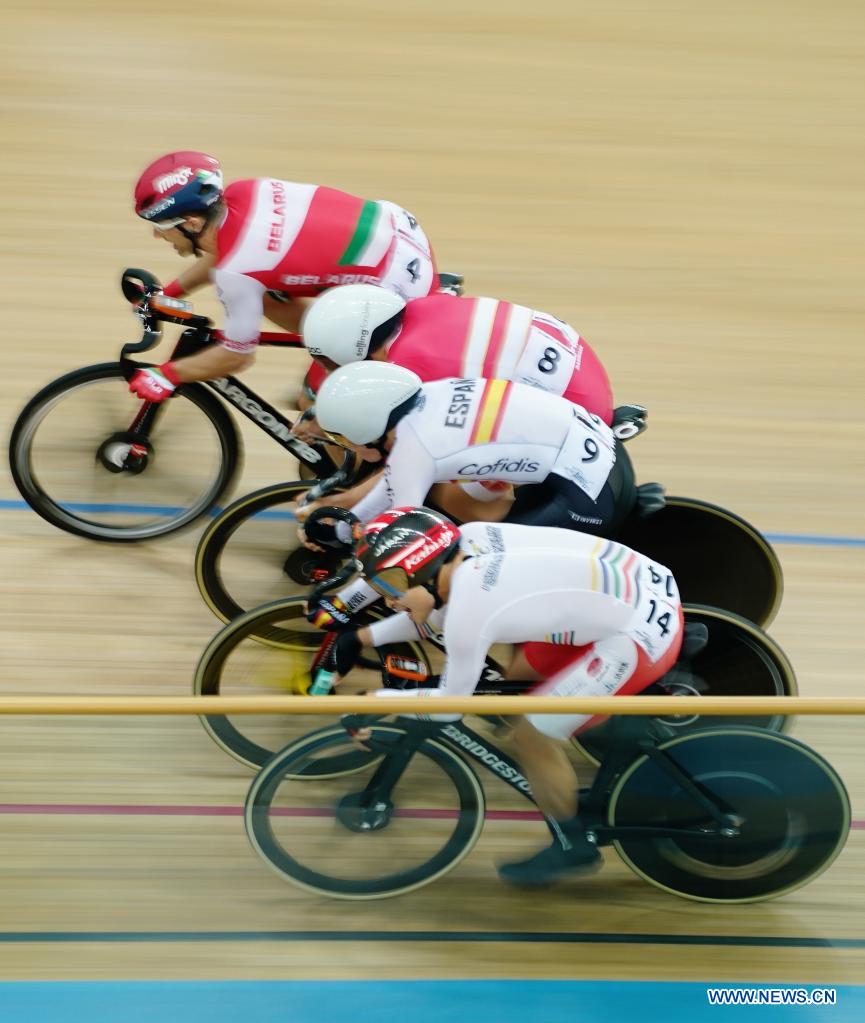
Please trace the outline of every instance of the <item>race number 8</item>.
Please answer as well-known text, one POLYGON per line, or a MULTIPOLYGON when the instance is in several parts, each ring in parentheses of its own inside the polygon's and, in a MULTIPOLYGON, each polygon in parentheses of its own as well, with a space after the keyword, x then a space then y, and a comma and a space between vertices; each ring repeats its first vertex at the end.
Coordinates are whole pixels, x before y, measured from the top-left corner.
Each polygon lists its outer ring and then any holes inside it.
POLYGON ((537 365, 538 370, 543 373, 553 373, 557 368, 557 364, 561 357, 561 353, 556 349, 552 347, 546 347, 543 353, 543 357, 539 361, 537 365))

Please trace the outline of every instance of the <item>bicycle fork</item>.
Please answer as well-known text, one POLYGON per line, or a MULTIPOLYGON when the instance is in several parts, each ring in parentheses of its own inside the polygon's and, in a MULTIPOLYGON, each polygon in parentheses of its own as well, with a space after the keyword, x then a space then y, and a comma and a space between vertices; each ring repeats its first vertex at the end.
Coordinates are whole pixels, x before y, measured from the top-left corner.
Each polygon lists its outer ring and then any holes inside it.
POLYGON ((336 812, 337 819, 350 830, 360 832, 381 830, 389 824, 395 809, 391 796, 418 747, 420 742, 408 738, 390 747, 364 788, 357 792, 348 794, 340 800, 336 812))

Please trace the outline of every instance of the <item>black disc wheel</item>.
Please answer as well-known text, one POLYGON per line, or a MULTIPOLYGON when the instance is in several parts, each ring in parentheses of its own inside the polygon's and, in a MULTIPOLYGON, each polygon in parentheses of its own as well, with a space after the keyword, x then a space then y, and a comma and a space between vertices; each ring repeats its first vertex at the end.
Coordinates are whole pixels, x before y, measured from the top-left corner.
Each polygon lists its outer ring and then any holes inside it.
POLYGON ((779 607, 783 591, 783 576, 777 556, 768 541, 750 524, 730 511, 710 503, 684 497, 667 497, 663 509, 642 518, 633 513, 626 522, 616 540, 664 564, 675 576, 683 602, 721 608, 742 616, 763 627, 771 623, 779 607))
MULTIPOLYGON (((302 695, 309 688, 314 660, 327 635, 305 621, 303 597, 292 597, 272 602, 237 618, 219 631, 204 650, 196 668, 193 687, 196 695, 223 696, 302 695)), ((327 695, 308 697, 322 702, 322 715, 210 715, 200 717, 204 728, 219 747, 247 766, 258 768, 277 751, 318 725, 333 720, 327 712, 327 695)), ((420 643, 401 643, 362 652, 360 663, 342 682, 338 690, 343 696, 381 686, 400 687, 401 680, 388 674, 394 659, 417 666, 420 673, 428 673, 429 667, 420 643)), ((376 619, 383 613, 374 607, 358 624, 376 619)))
POLYGON ((245 827, 254 850, 283 879, 315 893, 344 899, 365 900, 398 895, 426 885, 454 868, 474 846, 483 826, 485 807, 483 791, 473 770, 452 749, 432 738, 423 739, 410 755, 399 753, 407 734, 397 725, 374 725, 372 730, 371 749, 360 763, 355 746, 342 728, 335 725, 304 737, 272 758, 254 779, 245 803, 245 827), (335 776, 329 768, 353 757, 351 771, 335 776))
POLYGON ((217 398, 199 384, 186 384, 171 398, 152 410, 146 428, 136 423, 144 404, 130 393, 119 363, 109 363, 75 370, 46 386, 28 403, 15 422, 10 441, 10 464, 13 478, 24 499, 43 519, 66 531, 95 540, 117 542, 149 540, 185 528, 211 509, 230 488, 240 463, 240 441, 232 420, 217 398))
MULTIPOLYGON (((754 696, 767 697, 797 695, 798 688, 793 668, 780 646, 768 635, 749 620, 720 609, 685 605, 685 623, 701 623, 709 630, 706 646, 689 660, 682 660, 649 691, 651 695, 733 697, 754 696)), ((669 733, 680 734, 718 725, 745 725, 776 731, 784 731, 790 728, 793 719, 787 715, 737 715, 722 718, 667 714, 656 718, 669 733)), ((608 722, 575 737, 573 743, 588 759, 598 762, 606 756, 610 747, 612 727, 608 722)))
POLYGON ((214 614, 225 623, 250 610, 268 602, 306 590, 320 580, 322 571, 329 575, 336 563, 332 555, 307 551, 298 540, 295 513, 298 498, 310 488, 305 481, 293 481, 263 488, 235 501, 211 522, 200 538, 195 555, 195 575, 201 595, 214 614))
POLYGON ((641 877, 667 891, 696 901, 736 903, 753 902, 776 897, 808 883, 831 864, 844 845, 850 828, 850 804, 844 785, 834 769, 816 752, 788 736, 756 729, 727 727, 702 731, 664 742, 657 748, 702 789, 706 797, 726 814, 727 828, 714 821, 706 808, 662 764, 644 753, 623 773, 611 793, 606 821, 613 828, 663 828, 669 832, 661 836, 619 834, 613 842, 622 859, 641 877))

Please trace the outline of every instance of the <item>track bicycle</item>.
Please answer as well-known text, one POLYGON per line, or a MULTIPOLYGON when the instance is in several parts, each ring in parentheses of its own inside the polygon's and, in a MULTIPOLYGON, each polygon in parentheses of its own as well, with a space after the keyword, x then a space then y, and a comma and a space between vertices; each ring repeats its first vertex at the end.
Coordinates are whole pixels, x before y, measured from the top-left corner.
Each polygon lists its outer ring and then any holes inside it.
MULTIPOLYGON (((45 520, 63 530, 98 541, 127 542, 147 540, 181 530, 209 512, 228 494, 242 464, 242 440, 227 406, 236 410, 265 432, 313 478, 330 478, 336 467, 325 452, 291 435, 293 423, 242 380, 232 376, 179 386, 171 398, 161 403, 148 403, 129 393, 126 383, 143 364, 129 357, 152 349, 162 338, 161 323, 176 324, 184 328, 170 358, 184 358, 214 343, 216 332, 209 318, 194 314, 190 303, 164 296, 157 278, 142 269, 128 268, 121 275, 121 289, 142 322, 141 341, 123 345, 118 360, 77 369, 47 384, 28 402, 16 420, 10 437, 9 456, 12 476, 25 501, 45 520)), ((262 346, 300 347, 302 339, 295 333, 262 333, 259 342, 262 346)), ((347 457, 340 468, 347 482, 347 457)))
MULTIPOLYGON (((647 514, 633 513, 625 522, 617 540, 663 563, 675 574, 684 602, 726 609, 766 628, 779 607, 783 589, 782 568, 769 542, 749 522, 719 506, 684 496, 655 497, 647 514)), ((337 570, 341 560, 330 554, 318 555, 298 546, 294 526, 297 501, 310 485, 301 479, 267 486, 235 500, 210 522, 199 539, 195 555, 195 578, 205 603, 221 621, 228 622, 254 607, 310 586, 337 570)))
MULTIPOLYGON (((669 893, 702 902, 749 903, 777 897, 807 884, 831 864, 845 844, 850 825, 850 802, 842 781, 828 762, 801 742, 779 733, 730 723, 674 736, 647 718, 611 718, 614 737, 589 788, 581 792, 580 811, 590 838, 600 847, 612 845, 626 865, 643 879, 669 893)), ((342 899, 366 900, 404 894, 436 880, 456 867, 475 845, 485 822, 485 795, 475 768, 483 766, 508 787, 531 801, 531 791, 516 762, 462 719, 453 723, 423 722, 400 716, 392 722, 372 724, 365 751, 356 747, 343 725, 332 724, 299 738, 269 760, 254 778, 245 802, 244 823, 253 849, 280 877, 308 891, 342 899)), ((364 723, 360 715, 345 725, 364 723)))
MULTIPOLYGON (((305 621, 305 596, 297 595, 263 605, 235 619, 217 632, 201 655, 195 671, 193 689, 196 695, 249 696, 276 692, 307 692, 333 633, 323 633, 305 621)), ((653 690, 671 695, 777 696, 797 694, 796 676, 782 649, 770 636, 746 619, 720 609, 685 604, 686 627, 698 625, 705 629, 705 643, 689 651, 686 644, 678 662, 653 690)), ((271 755, 298 737, 298 729, 308 729, 310 722, 287 715, 213 715, 200 718, 206 731, 221 749, 248 766, 260 768, 271 755)), ((422 641, 364 651, 360 669, 355 669, 340 685, 341 694, 360 688, 401 688, 436 685, 435 651, 442 652, 441 640, 434 637, 422 641)), ((524 684, 505 681, 503 666, 489 656, 477 692, 493 694, 524 691, 524 684)), ((611 740, 607 726, 602 724, 574 740, 581 753, 594 762, 604 756, 611 740)), ((677 717, 667 716, 657 719, 677 735, 707 726, 700 716, 677 717)), ((788 727, 790 719, 782 715, 734 718, 728 721, 778 730, 788 727)), ((389 612, 375 604, 356 617, 358 628, 389 612)), ((322 716, 327 714, 326 697, 312 697, 322 700, 322 716)))

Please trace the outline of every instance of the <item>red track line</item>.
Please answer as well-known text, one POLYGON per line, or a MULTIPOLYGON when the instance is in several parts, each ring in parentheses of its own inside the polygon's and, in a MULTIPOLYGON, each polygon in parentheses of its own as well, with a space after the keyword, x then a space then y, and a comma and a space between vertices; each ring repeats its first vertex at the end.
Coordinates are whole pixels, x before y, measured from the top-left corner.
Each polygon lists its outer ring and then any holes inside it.
MULTIPOLYGON (((149 805, 127 804, 29 804, 1 803, 0 815, 72 815, 187 816, 238 817, 243 816, 243 807, 219 805, 149 805)), ((529 821, 540 820, 540 814, 534 810, 488 810, 484 818, 493 821, 529 821)), ((423 819, 444 819, 455 816, 456 811, 430 808, 415 808, 396 811, 396 816, 423 819)), ((319 817, 331 816, 333 811, 327 808, 286 807, 273 809, 274 816, 319 817)), ((865 830, 865 820, 852 820, 850 830, 865 830)))
MULTIPOLYGON (((147 816, 202 816, 231 817, 243 815, 243 807, 238 806, 86 804, 0 804, 0 814, 15 815, 116 815, 147 816)), ((456 816, 456 811, 430 808, 416 808, 396 811, 396 816, 423 819, 443 819, 456 816)), ((540 820, 540 814, 535 810, 517 811, 486 810, 486 820, 508 820, 513 821, 540 820)), ((318 817, 333 816, 333 811, 328 808, 287 807, 273 809, 274 816, 318 817)))

